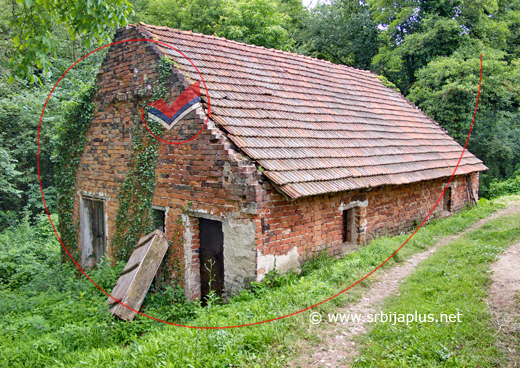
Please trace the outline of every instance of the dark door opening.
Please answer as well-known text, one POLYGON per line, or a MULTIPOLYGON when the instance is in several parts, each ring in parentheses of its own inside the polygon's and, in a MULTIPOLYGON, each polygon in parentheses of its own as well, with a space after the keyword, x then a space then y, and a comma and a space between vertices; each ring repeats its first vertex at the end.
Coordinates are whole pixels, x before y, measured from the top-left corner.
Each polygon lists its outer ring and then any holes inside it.
POLYGON ((156 208, 152 208, 152 212, 153 228, 160 231, 165 232, 165 210, 156 208))
POLYGON ((84 228, 82 232, 82 245, 85 249, 83 262, 84 266, 91 267, 98 263, 105 254, 106 250, 105 220, 104 213, 104 201, 99 199, 83 198, 82 225, 84 228))
POLYGON ((447 187, 444 193, 444 204, 443 209, 446 211, 451 212, 452 210, 452 189, 451 187, 447 187))
POLYGON ((199 252, 200 268, 201 290, 201 300, 204 302, 211 291, 216 291, 214 292, 221 296, 224 289, 224 270, 223 243, 224 239, 222 229, 222 222, 200 218, 199 221, 199 233, 200 245, 199 252))
POLYGON ((342 230, 343 242, 351 242, 352 240, 353 209, 343 210, 343 228, 342 230))

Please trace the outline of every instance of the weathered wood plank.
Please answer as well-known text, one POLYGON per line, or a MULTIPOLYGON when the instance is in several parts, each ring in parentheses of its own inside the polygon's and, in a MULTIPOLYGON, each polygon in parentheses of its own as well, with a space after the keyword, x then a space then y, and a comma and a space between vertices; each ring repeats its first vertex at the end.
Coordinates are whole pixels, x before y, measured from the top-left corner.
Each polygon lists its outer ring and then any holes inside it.
POLYGON ((111 295, 106 302, 110 306, 109 311, 120 318, 129 321, 133 319, 137 313, 126 307, 118 303, 114 298, 129 307, 135 310, 139 310, 154 277, 160 265, 168 247, 168 242, 165 234, 159 230, 155 230, 154 232, 144 237, 139 241, 139 245, 131 255, 129 260, 112 291, 111 295))

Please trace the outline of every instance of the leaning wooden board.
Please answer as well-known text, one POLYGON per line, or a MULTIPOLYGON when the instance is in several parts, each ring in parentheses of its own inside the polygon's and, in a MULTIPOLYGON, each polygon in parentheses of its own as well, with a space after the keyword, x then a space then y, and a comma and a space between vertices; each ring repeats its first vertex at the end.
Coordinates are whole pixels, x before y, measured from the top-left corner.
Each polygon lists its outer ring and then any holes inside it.
POLYGON ((137 311, 139 310, 154 277, 168 248, 168 242, 164 233, 156 229, 155 231, 145 236, 140 239, 127 264, 121 273, 120 277, 113 289, 107 302, 109 306, 109 311, 123 320, 130 321, 135 317, 137 313, 117 302, 114 298, 129 307, 137 311))

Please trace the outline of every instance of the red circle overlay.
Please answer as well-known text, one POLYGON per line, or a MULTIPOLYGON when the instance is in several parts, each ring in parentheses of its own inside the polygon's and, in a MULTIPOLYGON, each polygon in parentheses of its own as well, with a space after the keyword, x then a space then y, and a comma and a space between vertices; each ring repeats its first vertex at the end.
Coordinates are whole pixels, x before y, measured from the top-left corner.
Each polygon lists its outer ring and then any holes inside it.
MULTIPOLYGON (((470 138, 474 123, 477 111, 480 94, 482 75, 482 53, 480 56, 480 76, 476 104, 471 124, 465 144, 456 166, 447 184, 434 205, 424 219, 412 234, 407 238, 405 242, 394 251, 388 258, 366 275, 351 285, 332 296, 324 300, 313 305, 295 312, 274 318, 245 324, 229 326, 202 326, 184 325, 158 319, 133 309, 114 298, 91 279, 73 258, 65 246, 58 233, 53 223, 45 201, 41 181, 39 155, 40 157, 39 144, 40 132, 42 119, 48 102, 57 85, 70 70, 81 61, 95 52, 112 45, 127 42, 145 41, 158 43, 173 49, 173 47, 159 41, 148 39, 132 39, 130 40, 124 40, 108 44, 98 48, 87 54, 78 60, 71 66, 67 69, 54 85, 46 100, 40 117, 37 138, 37 168, 42 198, 47 215, 55 233, 63 248, 71 260, 85 277, 96 286, 99 290, 125 307, 141 315, 151 319, 171 325, 195 329, 227 329, 258 325, 286 318, 304 312, 329 301, 344 293, 360 283, 374 273, 391 259, 397 252, 403 248, 424 224, 443 197, 446 189, 451 182, 458 168, 470 138)), ((208 109, 208 118, 209 116, 209 107, 208 109)))

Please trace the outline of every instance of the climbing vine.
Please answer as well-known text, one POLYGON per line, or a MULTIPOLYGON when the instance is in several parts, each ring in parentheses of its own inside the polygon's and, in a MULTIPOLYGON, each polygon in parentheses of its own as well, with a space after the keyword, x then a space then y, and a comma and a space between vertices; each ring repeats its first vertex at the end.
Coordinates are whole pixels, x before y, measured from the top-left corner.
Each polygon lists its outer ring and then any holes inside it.
POLYGON ((75 192, 76 174, 85 145, 86 139, 86 133, 90 126, 94 116, 95 105, 93 101, 93 97, 96 92, 95 85, 88 85, 79 93, 77 98, 68 104, 63 121, 57 127, 57 141, 55 147, 56 177, 55 175, 58 197, 57 202, 58 206, 59 224, 58 228, 63 243, 76 261, 79 261, 78 236, 79 220, 73 220, 73 215, 75 192))
MULTIPOLYGON (((130 160, 130 168, 125 179, 119 189, 119 207, 116 217, 116 229, 111 244, 116 260, 127 260, 141 235, 153 231, 152 200, 156 183, 155 167, 158 157, 159 141, 149 134, 141 122, 140 109, 146 107, 148 102, 167 97, 172 76, 172 60, 163 57, 158 64, 158 77, 151 97, 145 89, 139 94, 143 97, 134 117, 133 132, 133 145, 130 160)), ((95 105, 93 98, 96 92, 94 85, 90 85, 78 94, 78 99, 70 102, 63 123, 58 126, 58 137, 55 149, 58 196, 59 229, 62 240, 75 260, 79 262, 80 252, 78 244, 79 220, 73 218, 76 181, 76 175, 87 138, 86 133, 90 126, 94 116, 95 105)), ((165 281, 171 274, 173 268, 180 277, 182 267, 177 249, 172 249, 173 242, 181 238, 177 231, 173 235, 169 250, 166 257, 168 261, 162 265, 159 273, 165 281)), ((156 136, 161 137, 164 133, 164 127, 154 122, 149 122, 148 126, 156 136)), ((181 218, 177 222, 180 227, 181 218)))
MULTIPOLYGON (((130 160, 130 168, 124 181, 119 188, 119 207, 116 217, 116 231, 111 242, 111 246, 117 259, 122 260, 127 260, 133 248, 137 243, 140 236, 153 231, 152 200, 156 183, 155 167, 158 157, 159 141, 149 134, 142 123, 140 115, 136 113, 134 117, 133 138, 133 148, 130 160)), ((158 66, 159 76, 154 89, 152 101, 167 97, 172 74, 172 62, 167 58, 162 58, 158 66)), ((161 137, 164 133, 164 128, 159 124, 152 122, 148 126, 156 136, 161 137)), ((149 101, 144 99, 138 109, 145 108, 149 101)))

